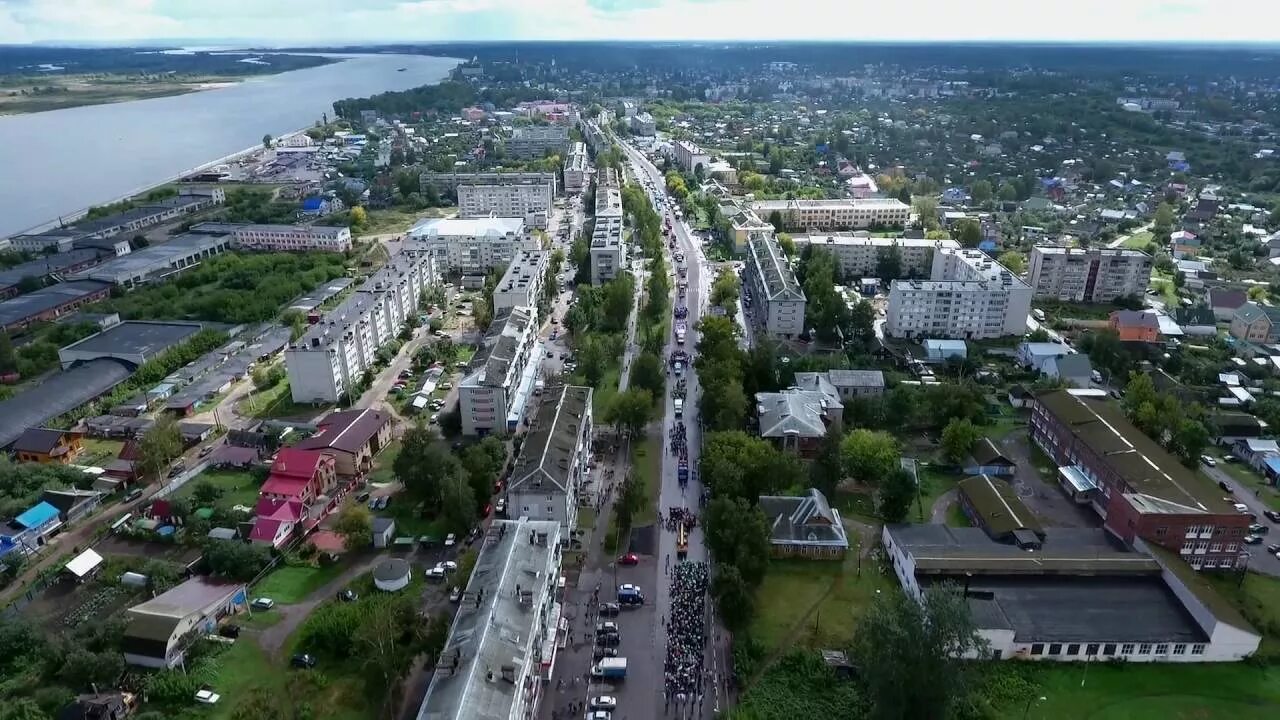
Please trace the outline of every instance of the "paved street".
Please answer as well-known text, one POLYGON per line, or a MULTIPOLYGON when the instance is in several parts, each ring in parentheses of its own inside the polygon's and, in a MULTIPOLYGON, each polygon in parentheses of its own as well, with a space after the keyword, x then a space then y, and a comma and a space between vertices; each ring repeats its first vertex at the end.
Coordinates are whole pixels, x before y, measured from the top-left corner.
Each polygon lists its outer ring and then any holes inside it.
POLYGON ((1249 489, 1245 487, 1220 467, 1209 467, 1201 464, 1200 468, 1215 482, 1225 482, 1232 488, 1235 501, 1248 506, 1249 510, 1257 516, 1259 524, 1268 529, 1261 544, 1243 547, 1250 555, 1248 569, 1275 577, 1280 577, 1280 560, 1266 549, 1269 544, 1280 543, 1280 527, 1266 519, 1264 512, 1272 509, 1249 489))

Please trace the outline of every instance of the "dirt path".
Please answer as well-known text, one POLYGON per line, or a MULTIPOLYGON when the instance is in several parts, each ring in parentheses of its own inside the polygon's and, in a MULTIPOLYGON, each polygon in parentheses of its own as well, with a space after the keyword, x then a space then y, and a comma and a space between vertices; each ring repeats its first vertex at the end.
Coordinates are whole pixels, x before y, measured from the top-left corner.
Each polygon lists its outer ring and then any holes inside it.
POLYGON ((376 554, 362 559, 335 579, 314 591, 305 599, 298 603, 277 605, 276 611, 281 615, 281 620, 275 624, 264 629, 257 635, 258 643, 269 656, 277 659, 287 640, 313 610, 325 600, 335 596, 338 591, 352 580, 370 570, 386 556, 376 554))
POLYGON ((946 524, 947 520, 947 516, 950 508, 956 501, 958 497, 958 490, 954 488, 945 492, 935 500, 932 506, 930 516, 930 522, 933 524, 946 524))

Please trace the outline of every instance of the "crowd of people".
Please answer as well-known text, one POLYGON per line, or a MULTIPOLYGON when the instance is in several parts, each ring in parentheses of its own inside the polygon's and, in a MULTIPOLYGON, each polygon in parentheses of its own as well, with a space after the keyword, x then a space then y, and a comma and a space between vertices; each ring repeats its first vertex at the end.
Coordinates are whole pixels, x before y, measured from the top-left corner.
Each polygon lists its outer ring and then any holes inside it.
POLYGON ((668 531, 675 531, 681 524, 687 529, 691 529, 697 526, 698 518, 696 514, 686 508, 680 507, 672 507, 665 516, 659 513, 659 517, 668 531))
POLYGON ((670 617, 666 620, 667 646, 664 669, 665 679, 664 694, 667 703, 685 703, 700 699, 703 691, 703 660, 707 629, 706 624, 705 599, 708 585, 708 565, 704 562, 678 562, 671 573, 671 598, 670 617))

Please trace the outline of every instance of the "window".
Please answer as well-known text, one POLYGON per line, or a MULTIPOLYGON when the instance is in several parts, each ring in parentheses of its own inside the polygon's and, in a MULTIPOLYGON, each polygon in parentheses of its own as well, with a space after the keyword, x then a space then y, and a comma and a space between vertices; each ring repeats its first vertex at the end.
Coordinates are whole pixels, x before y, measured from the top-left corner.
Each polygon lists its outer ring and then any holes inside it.
POLYGON ((1168 644, 1162 643, 1156 644, 1155 653, 1157 655, 1168 655, 1168 644))
POLYGON ((1040 643, 1033 643, 1030 649, 1030 654, 1033 656, 1038 656, 1043 654, 1044 648, 1044 644, 1040 643))
POLYGON ((1192 645, 1191 650, 1191 655, 1203 655, 1207 645, 1201 643, 1197 643, 1192 645))
POLYGON ((1186 652, 1186 644, 1178 643, 1173 646, 1173 655, 1184 655, 1186 652))
POLYGON ((1112 643, 1108 643, 1103 646, 1103 656, 1111 656, 1115 655, 1116 651, 1116 644, 1112 643))
POLYGON ((1122 645, 1121 650, 1121 655, 1130 655, 1134 654, 1135 644, 1131 643, 1126 643, 1122 645))
POLYGON ((1163 538, 1167 535, 1168 527, 1166 526, 1158 526, 1155 531, 1155 537, 1159 538, 1163 538))
POLYGON ((1088 657, 1098 655, 1100 647, 1098 643, 1089 643, 1086 647, 1085 655, 1088 657))
POLYGON ((1209 552, 1216 553, 1220 553, 1222 550, 1222 543, 1218 542, 1214 542, 1209 547, 1209 552))
POLYGON ((1066 656, 1075 656, 1079 654, 1080 646, 1078 643, 1072 643, 1067 646, 1066 656))
POLYGON ((1061 654, 1062 649, 1062 645, 1059 643, 1051 643, 1048 650, 1048 654, 1055 656, 1061 654))

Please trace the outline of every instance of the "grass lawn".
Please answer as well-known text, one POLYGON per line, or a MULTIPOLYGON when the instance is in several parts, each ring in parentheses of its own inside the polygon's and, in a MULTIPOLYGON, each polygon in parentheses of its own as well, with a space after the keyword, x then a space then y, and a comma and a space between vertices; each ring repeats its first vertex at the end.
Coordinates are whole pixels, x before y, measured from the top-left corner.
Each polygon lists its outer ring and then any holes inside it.
POLYGON ((1130 236, 1120 247, 1132 249, 1144 250, 1148 244, 1152 242, 1154 236, 1152 232, 1148 231, 1141 231, 1130 236))
POLYGON ((201 483, 208 483, 224 491, 214 504, 220 507, 229 508, 236 505, 254 506, 258 497, 260 485, 250 473, 245 471, 207 470, 185 485, 174 495, 180 499, 189 499, 201 483))
POLYGON ((92 466, 107 462, 117 457, 124 444, 120 441, 94 438, 83 438, 82 443, 82 452, 75 460, 76 464, 92 466))
POLYGON ((1217 458, 1217 468, 1223 471, 1242 487, 1254 492, 1258 498, 1274 509, 1280 510, 1280 494, 1275 487, 1268 484, 1263 476, 1257 473, 1248 465, 1239 461, 1229 463, 1224 460, 1222 454, 1216 450, 1211 450, 1210 454, 1217 458))
POLYGON ((376 457, 374 463, 375 467, 370 476, 370 481, 374 483, 389 483, 394 481, 394 474, 393 465, 401 449, 401 444, 399 440, 393 440, 376 457))
POLYGON ((662 437, 650 435, 640 442, 632 446, 631 455, 631 462, 636 478, 645 484, 644 491, 647 501, 636 514, 632 524, 642 526, 656 521, 657 505, 661 489, 661 477, 663 457, 662 437))
POLYGON ((881 573, 879 565, 871 561, 864 561, 859 575, 857 555, 852 549, 843 562, 811 560, 773 560, 756 595, 756 612, 750 627, 751 636, 764 644, 770 651, 794 644, 815 648, 847 646, 858 617, 877 592, 896 592, 896 582, 881 573))
POLYGON ((258 418, 279 418, 299 416, 316 416, 325 408, 313 405, 297 404, 293 402, 289 382, 286 380, 264 391, 252 393, 240 401, 241 412, 249 417, 258 418))
POLYGON ((385 510, 376 514, 394 518, 396 525, 396 536, 413 536, 430 535, 442 541, 447 533, 444 529, 445 525, 439 518, 424 517, 416 511, 417 503, 404 495, 398 495, 391 502, 385 510))
POLYGON ((958 503, 953 503, 948 509, 946 516, 946 525, 950 527, 971 527, 972 524, 958 503))
POLYGON ((877 524, 881 522, 875 511, 874 497, 870 492, 866 492, 842 489, 837 491, 834 504, 843 516, 873 524, 877 524))
POLYGON ((442 208, 430 208, 419 211, 410 211, 394 208, 367 210, 368 220, 366 226, 360 231, 359 236, 379 234, 398 233, 406 231, 421 218, 440 217, 458 212, 456 207, 444 207, 442 208))
POLYGON ((260 629, 270 627, 284 619, 283 615, 274 609, 272 610, 254 610, 251 614, 247 613, 238 617, 235 622, 243 627, 260 629))
POLYGON ((345 568, 342 562, 319 568, 305 565, 282 565, 267 576, 253 588, 251 595, 255 597, 268 597, 279 603, 286 604, 300 602, 313 592, 340 575, 345 568))
MULTIPOLYGON (((250 695, 254 689, 261 688, 277 696, 286 696, 292 691, 305 691, 316 720, 361 720, 373 717, 376 709, 366 703, 362 695, 362 683, 356 678, 337 673, 327 675, 322 686, 299 687, 290 681, 290 674, 309 672, 294 670, 273 662, 252 639, 246 638, 239 641, 211 662, 209 683, 223 698, 217 705, 207 708, 208 714, 199 716, 220 720, 226 720, 236 716, 237 702, 250 695)), ((321 670, 315 670, 307 679, 321 670)))
POLYGON ((948 491, 954 489, 963 476, 946 474, 936 470, 931 466, 921 466, 918 471, 921 485, 917 503, 913 503, 914 518, 910 512, 906 521, 916 521, 927 522, 934 503, 939 497, 948 491))

